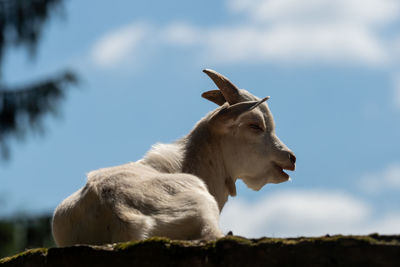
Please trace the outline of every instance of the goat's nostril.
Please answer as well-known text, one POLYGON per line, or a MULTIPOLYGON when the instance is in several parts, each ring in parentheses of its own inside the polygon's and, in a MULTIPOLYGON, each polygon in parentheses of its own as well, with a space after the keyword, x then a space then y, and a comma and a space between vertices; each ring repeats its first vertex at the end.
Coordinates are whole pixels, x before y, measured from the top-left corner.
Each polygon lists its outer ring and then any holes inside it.
POLYGON ((296 162, 296 157, 293 153, 289 152, 289 158, 294 165, 296 162))

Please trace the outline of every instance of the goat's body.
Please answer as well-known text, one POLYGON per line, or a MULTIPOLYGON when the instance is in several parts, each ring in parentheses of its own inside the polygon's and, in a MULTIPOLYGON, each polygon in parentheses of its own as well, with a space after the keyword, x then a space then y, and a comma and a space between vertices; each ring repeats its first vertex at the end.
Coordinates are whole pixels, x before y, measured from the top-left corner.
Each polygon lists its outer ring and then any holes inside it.
POLYGON ((213 71, 204 70, 214 81, 221 91, 207 91, 202 96, 221 106, 201 119, 189 134, 174 144, 155 145, 140 161, 115 167, 102 169, 89 173, 86 185, 66 199, 56 208, 53 219, 53 235, 58 246, 78 244, 100 244, 143 239, 153 236, 162 236, 174 239, 215 239, 223 236, 218 226, 219 214, 230 196, 236 196, 235 180, 241 178, 251 189, 258 190, 267 183, 278 183, 286 181, 290 178, 282 169, 295 170, 295 155, 275 136, 273 119, 267 105, 262 103, 269 98, 259 99, 246 91, 237 89, 228 79, 213 71))
POLYGON ((162 173, 152 168, 139 163, 131 163, 123 165, 99 170, 89 173, 87 184, 82 188, 63 201, 55 211, 53 222, 53 233, 58 246, 66 246, 76 244, 99 244, 143 239, 153 236, 164 236, 173 239, 214 239, 222 236, 218 226, 219 209, 215 200, 208 191, 206 186, 202 180, 193 175, 181 173, 177 174, 162 173))

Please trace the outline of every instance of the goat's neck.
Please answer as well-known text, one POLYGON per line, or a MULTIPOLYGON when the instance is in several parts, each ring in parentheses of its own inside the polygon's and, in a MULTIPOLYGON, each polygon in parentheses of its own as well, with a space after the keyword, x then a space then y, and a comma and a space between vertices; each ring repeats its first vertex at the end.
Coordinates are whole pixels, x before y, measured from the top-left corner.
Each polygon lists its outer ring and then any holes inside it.
POLYGON ((206 184, 211 195, 213 195, 218 204, 220 212, 228 199, 228 195, 235 196, 236 194, 235 179, 227 172, 218 140, 212 136, 208 128, 206 121, 202 119, 188 135, 177 142, 173 144, 157 144, 147 153, 143 159, 137 162, 150 166, 160 172, 175 173, 189 173, 195 175, 203 180, 206 184))
POLYGON ((188 136, 181 140, 183 150, 182 167, 182 172, 193 174, 202 179, 208 187, 209 192, 213 195, 217 202, 220 210, 221 211, 228 198, 229 195, 234 196, 236 195, 235 179, 229 175, 226 169, 219 143, 210 133, 206 123, 199 123, 188 136))

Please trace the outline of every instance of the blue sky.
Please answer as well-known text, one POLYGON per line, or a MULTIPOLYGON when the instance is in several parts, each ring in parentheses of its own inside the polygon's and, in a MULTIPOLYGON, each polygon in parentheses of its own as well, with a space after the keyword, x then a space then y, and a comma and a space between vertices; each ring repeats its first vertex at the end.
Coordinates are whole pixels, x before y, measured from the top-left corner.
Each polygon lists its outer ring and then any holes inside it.
POLYGON ((5 62, 4 79, 11 84, 18 84, 68 68, 76 70, 82 79, 79 88, 69 90, 59 118, 49 117, 44 121, 47 128, 45 136, 29 135, 25 142, 12 142, 12 160, 0 165, 1 217, 21 212, 36 213, 51 212, 59 202, 85 184, 85 174, 91 170, 137 160, 156 142, 171 142, 185 135, 197 121, 216 106, 200 97, 201 93, 215 87, 209 78, 200 71, 205 68, 212 68, 229 77, 234 83, 260 97, 270 95, 269 105, 276 120, 278 136, 296 153, 298 163, 291 182, 275 185, 268 185, 258 192, 251 191, 239 182, 237 198, 230 199, 221 216, 221 228, 248 236, 290 236, 344 233, 400 233, 400 223, 400 57, 400 2, 393 0, 323 0, 319 1, 267 0, 236 0, 189 2, 184 1, 117 1, 66 1, 65 19, 55 19, 47 26, 34 61, 29 61, 25 51, 17 49, 8 53, 5 62))

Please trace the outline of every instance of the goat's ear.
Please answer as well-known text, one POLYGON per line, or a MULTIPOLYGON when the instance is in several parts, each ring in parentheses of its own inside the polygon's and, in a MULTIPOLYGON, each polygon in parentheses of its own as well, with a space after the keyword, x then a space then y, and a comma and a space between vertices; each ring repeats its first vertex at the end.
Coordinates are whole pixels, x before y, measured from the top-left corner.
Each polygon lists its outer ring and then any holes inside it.
POLYGON ((210 123, 213 129, 214 129, 218 132, 223 133, 225 132, 236 123, 240 116, 254 109, 267 100, 270 97, 266 97, 258 101, 250 101, 242 102, 232 105, 225 103, 220 109, 215 112, 210 119, 210 123))
POLYGON ((223 95, 220 90, 210 90, 212 91, 203 92, 201 96, 206 99, 217 104, 217 105, 222 106, 226 101, 223 95))

